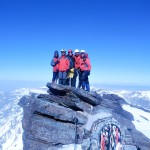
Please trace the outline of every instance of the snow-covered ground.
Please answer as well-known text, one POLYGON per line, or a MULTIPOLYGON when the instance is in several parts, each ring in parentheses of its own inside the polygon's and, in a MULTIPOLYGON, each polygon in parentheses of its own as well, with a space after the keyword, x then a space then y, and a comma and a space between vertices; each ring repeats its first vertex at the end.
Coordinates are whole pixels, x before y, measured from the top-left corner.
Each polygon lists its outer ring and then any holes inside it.
POLYGON ((22 142, 22 132, 23 132, 21 123, 23 111, 21 107, 16 104, 20 101, 18 100, 25 95, 29 95, 31 93, 46 93, 47 89, 46 88, 32 89, 23 88, 14 91, 5 93, 1 92, 0 93, 1 94, 0 101, 1 102, 0 107, 0 150, 22 150, 23 147, 22 142))
POLYGON ((76 144, 71 144, 69 145, 65 145, 61 148, 59 149, 62 150, 74 150, 76 147, 76 150, 82 150, 82 148, 80 144, 74 145, 76 144))
POLYGON ((150 113, 143 111, 143 110, 132 107, 129 105, 123 105, 123 109, 129 112, 134 116, 134 120, 133 123, 138 131, 142 132, 142 133, 150 139, 150 113))

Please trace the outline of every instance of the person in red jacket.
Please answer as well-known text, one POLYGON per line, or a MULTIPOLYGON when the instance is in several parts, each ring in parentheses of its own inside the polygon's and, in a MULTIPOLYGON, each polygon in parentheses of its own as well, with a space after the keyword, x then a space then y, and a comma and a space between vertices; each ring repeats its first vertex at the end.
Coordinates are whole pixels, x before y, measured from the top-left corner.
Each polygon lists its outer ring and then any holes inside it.
POLYGON ((89 81, 88 77, 90 74, 91 69, 91 65, 90 60, 88 56, 85 52, 85 50, 81 50, 81 55, 80 66, 81 74, 82 88, 83 89, 85 90, 85 87, 87 91, 90 91, 89 81))
POLYGON ((52 83, 57 83, 58 75, 58 60, 59 54, 57 50, 54 52, 54 56, 52 60, 51 61, 51 65, 53 68, 53 74, 52 83))
POLYGON ((77 75, 79 78, 78 88, 82 87, 81 86, 81 75, 80 66, 80 62, 81 58, 80 53, 78 49, 75 49, 75 56, 74 54, 75 64, 74 77, 74 83, 76 88, 76 83, 77 75))
POLYGON ((67 72, 68 72, 70 64, 68 59, 66 55, 66 51, 67 50, 63 49, 61 51, 61 58, 60 56, 58 60, 59 64, 58 62, 59 77, 59 84, 66 85, 67 72))

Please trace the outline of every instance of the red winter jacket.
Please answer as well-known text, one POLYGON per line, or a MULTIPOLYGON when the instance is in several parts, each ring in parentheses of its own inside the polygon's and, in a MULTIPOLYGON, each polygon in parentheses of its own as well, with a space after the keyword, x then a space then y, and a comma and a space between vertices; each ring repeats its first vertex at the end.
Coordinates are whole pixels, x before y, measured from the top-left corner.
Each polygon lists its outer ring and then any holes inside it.
POLYGON ((70 63, 67 57, 66 56, 63 56, 59 57, 58 61, 59 59, 58 68, 58 69, 60 72, 67 71, 69 68, 70 63))
POLYGON ((81 68, 80 67, 81 56, 80 55, 78 56, 74 56, 75 60, 75 68, 77 69, 81 68))
POLYGON ((90 71, 91 69, 91 65, 89 57, 88 59, 87 57, 85 61, 83 61, 82 57, 81 59, 80 62, 80 67, 81 71, 90 71))

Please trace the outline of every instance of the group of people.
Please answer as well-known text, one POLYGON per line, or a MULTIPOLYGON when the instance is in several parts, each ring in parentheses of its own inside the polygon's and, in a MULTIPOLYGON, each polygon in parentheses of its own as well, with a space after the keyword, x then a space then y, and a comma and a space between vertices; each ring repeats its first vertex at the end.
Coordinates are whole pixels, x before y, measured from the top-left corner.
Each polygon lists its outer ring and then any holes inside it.
POLYGON ((57 83, 58 78, 59 80, 58 84, 66 85, 74 87, 76 87, 77 78, 78 76, 79 80, 77 87, 85 90, 90 91, 89 79, 88 77, 90 74, 91 69, 91 65, 89 57, 85 50, 78 51, 80 50, 76 49, 75 50, 73 54, 73 50, 69 49, 67 55, 65 49, 62 49, 61 52, 61 56, 59 56, 59 52, 57 51, 54 52, 54 56, 51 62, 51 66, 53 67, 53 74, 52 83, 57 83))

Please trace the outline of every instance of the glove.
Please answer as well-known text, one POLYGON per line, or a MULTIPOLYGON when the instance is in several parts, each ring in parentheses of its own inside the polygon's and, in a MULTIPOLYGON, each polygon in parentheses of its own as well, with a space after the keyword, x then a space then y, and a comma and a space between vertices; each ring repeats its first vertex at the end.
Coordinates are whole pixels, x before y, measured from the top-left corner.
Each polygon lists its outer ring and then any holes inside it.
POLYGON ((70 69, 71 72, 73 73, 74 72, 74 68, 70 69))

